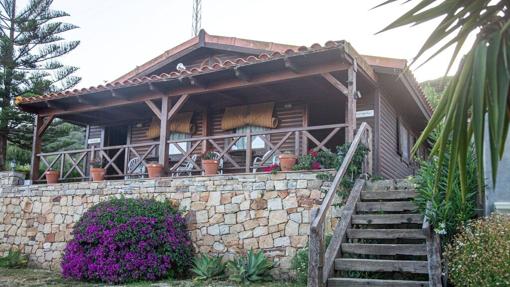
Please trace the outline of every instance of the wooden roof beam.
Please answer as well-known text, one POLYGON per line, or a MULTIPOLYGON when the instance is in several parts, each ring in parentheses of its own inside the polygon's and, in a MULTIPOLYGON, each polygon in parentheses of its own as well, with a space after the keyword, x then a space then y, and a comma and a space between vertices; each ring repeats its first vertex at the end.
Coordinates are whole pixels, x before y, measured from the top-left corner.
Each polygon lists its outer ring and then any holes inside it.
POLYGON ((87 98, 81 95, 79 95, 78 97, 77 95, 77 100, 80 104, 84 104, 92 106, 98 106, 98 104, 97 102, 87 98))
POLYGON ((184 105, 188 100, 189 98, 189 94, 185 94, 181 96, 180 97, 178 100, 172 107, 168 113, 167 118, 168 121, 170 121, 184 105))
MULTIPOLYGON (((263 74, 253 78, 250 82, 243 81, 236 78, 230 80, 216 81, 210 84, 207 88, 193 87, 180 87, 168 92, 169 97, 174 97, 186 94, 190 95, 211 93, 233 89, 238 89, 279 82, 293 79, 297 79, 317 75, 323 73, 345 70, 350 66, 345 63, 337 62, 335 63, 329 63, 322 65, 305 69, 304 69, 298 74, 284 70, 263 74)), ((144 102, 145 100, 162 98, 160 94, 148 91, 148 93, 138 96, 133 97, 128 101, 120 99, 110 98, 101 103, 101 107, 80 107, 82 106, 71 107, 66 111, 61 111, 56 114, 61 114, 79 112, 90 110, 101 109, 113 106, 117 106, 135 102, 144 102)), ((41 110, 40 115, 45 116, 56 112, 52 110, 41 110)))
POLYGON ((111 92, 111 96, 116 99, 128 100, 126 99, 128 98, 124 95, 115 90, 111 89, 110 92, 111 92))
POLYGON ((284 57, 284 61, 285 67, 295 73, 300 73, 301 70, 295 63, 292 59, 288 57, 284 57))
POLYGON ((161 110, 156 106, 152 100, 146 100, 145 102, 147 105, 158 118, 159 119, 161 119, 161 110))
POLYGON ((66 111, 68 110, 68 106, 61 103, 57 101, 45 101, 46 106, 51 109, 55 110, 55 112, 60 111, 66 111))
POLYGON ((43 118, 43 120, 42 124, 38 130, 37 131, 37 136, 42 136, 43 134, 47 129, 52 122, 54 118, 54 115, 50 115, 48 116, 43 118))
POLYGON ((206 86, 206 84, 202 81, 199 80, 195 77, 194 76, 190 76, 189 78, 188 76, 189 82, 192 86, 203 88, 207 87, 206 86))
POLYGON ((347 96, 348 94, 349 96, 349 89, 344 85, 330 73, 324 73, 320 75, 325 79, 332 85, 342 93, 347 96))
POLYGON ((235 77, 239 79, 248 82, 250 81, 250 77, 246 72, 242 71, 240 67, 235 67, 234 69, 235 77))

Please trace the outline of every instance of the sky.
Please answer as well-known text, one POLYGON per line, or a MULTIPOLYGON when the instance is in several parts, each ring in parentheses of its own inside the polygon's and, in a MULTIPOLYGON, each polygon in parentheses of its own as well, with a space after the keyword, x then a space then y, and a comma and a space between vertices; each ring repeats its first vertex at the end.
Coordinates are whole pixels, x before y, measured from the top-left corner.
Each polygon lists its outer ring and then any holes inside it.
MULTIPOLYGON (((348 40, 360 54, 400 58, 409 60, 413 58, 427 36, 437 23, 433 23, 412 27, 406 27, 376 35, 376 33, 412 6, 399 4, 371 10, 383 0, 207 0, 202 0, 202 27, 210 34, 308 46, 314 43, 324 43, 329 40, 348 40)), ((55 0, 53 7, 67 12, 71 15, 63 20, 81 27, 63 35, 67 39, 81 41, 80 47, 62 59, 67 64, 74 65, 80 68, 78 75, 83 78, 78 87, 85 87, 102 84, 107 81, 111 81, 154 57, 192 37, 191 27, 192 21, 192 0, 55 0)), ((449 59, 448 54, 444 54, 413 72, 419 81, 433 79, 443 76, 449 59)))

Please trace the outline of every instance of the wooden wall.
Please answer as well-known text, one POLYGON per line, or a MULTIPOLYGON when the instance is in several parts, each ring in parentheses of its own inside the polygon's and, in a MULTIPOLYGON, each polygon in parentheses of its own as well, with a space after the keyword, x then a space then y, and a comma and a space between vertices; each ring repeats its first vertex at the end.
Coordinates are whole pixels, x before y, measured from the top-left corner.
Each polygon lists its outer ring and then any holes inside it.
MULTIPOLYGON (((396 109, 391 104, 387 97, 383 93, 380 98, 380 105, 379 132, 380 136, 379 143, 379 149, 380 153, 379 158, 379 175, 386 178, 395 178, 397 179, 406 177, 414 174, 414 168, 408 163, 406 163, 398 153, 397 146, 398 148, 397 140, 397 119, 399 115, 396 109)), ((418 131, 410 131, 414 137, 418 131)), ((402 124, 406 125, 405 119, 402 124)))

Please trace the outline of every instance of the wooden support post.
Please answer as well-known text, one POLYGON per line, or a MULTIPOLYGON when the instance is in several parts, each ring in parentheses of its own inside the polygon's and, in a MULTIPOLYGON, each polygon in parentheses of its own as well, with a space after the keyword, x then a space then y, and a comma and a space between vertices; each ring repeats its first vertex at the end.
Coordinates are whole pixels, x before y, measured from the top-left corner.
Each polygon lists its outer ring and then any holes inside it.
POLYGON ((34 181, 38 179, 40 175, 39 176, 40 158, 36 155, 40 153, 41 153, 42 134, 39 134, 39 130, 40 130, 43 124, 43 119, 40 115, 36 115, 34 124, 33 139, 32 147, 31 162, 30 180, 34 181))
MULTIPOLYGON (((324 224, 323 223, 315 230, 310 228, 309 247, 309 258, 308 275, 308 279, 307 286, 312 287, 318 287, 323 286, 323 282, 322 277, 323 272, 322 268, 323 264, 324 244, 323 239, 324 224)), ((318 208, 311 209, 311 218, 310 222, 314 221, 318 214, 319 210, 318 208)))
POLYGON ((252 138, 251 131, 252 130, 248 129, 246 137, 246 157, 245 162, 246 160, 245 167, 245 172, 248 173, 250 172, 250 168, 252 159, 252 138))
MULTIPOLYGON (((206 107, 202 112, 202 136, 205 137, 209 136, 209 115, 209 111, 206 107)), ((208 146, 208 141, 206 140, 204 140, 202 144, 202 154, 204 154, 207 152, 208 146)))
POLYGON ((168 169, 169 164, 168 160, 169 154, 168 156, 169 148, 167 142, 168 128, 167 130, 168 123, 168 119, 167 115, 170 109, 169 104, 169 96, 165 96, 161 98, 161 104, 160 125, 160 129, 159 152, 159 163, 163 165, 165 173, 168 169))
POLYGON ((356 97, 357 91, 356 80, 357 66, 356 61, 352 65, 348 70, 348 93, 346 103, 346 107, 345 111, 346 115, 346 123, 349 125, 346 130, 346 142, 351 143, 354 138, 354 134, 357 126, 356 123, 356 97))

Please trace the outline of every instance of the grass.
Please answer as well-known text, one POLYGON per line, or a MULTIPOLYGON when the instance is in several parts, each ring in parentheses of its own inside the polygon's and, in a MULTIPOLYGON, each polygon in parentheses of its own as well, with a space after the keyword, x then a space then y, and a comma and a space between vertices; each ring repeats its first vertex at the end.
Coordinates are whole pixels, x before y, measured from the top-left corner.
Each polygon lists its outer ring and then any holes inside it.
MULTIPOLYGON (((57 273, 51 271, 38 269, 12 269, 0 268, 0 287, 16 287, 20 286, 27 287, 43 286, 74 287, 82 287, 105 286, 104 284, 97 284, 81 282, 64 279, 57 273)), ((223 281, 201 282, 195 282, 191 280, 165 280, 157 282, 137 282, 120 286, 139 287, 147 287, 145 286, 162 287, 172 286, 179 287, 189 287, 196 286, 205 287, 242 286, 231 282, 223 281)), ((285 287, 304 286, 297 283, 278 281, 273 281, 271 282, 248 285, 255 287, 285 287)))

